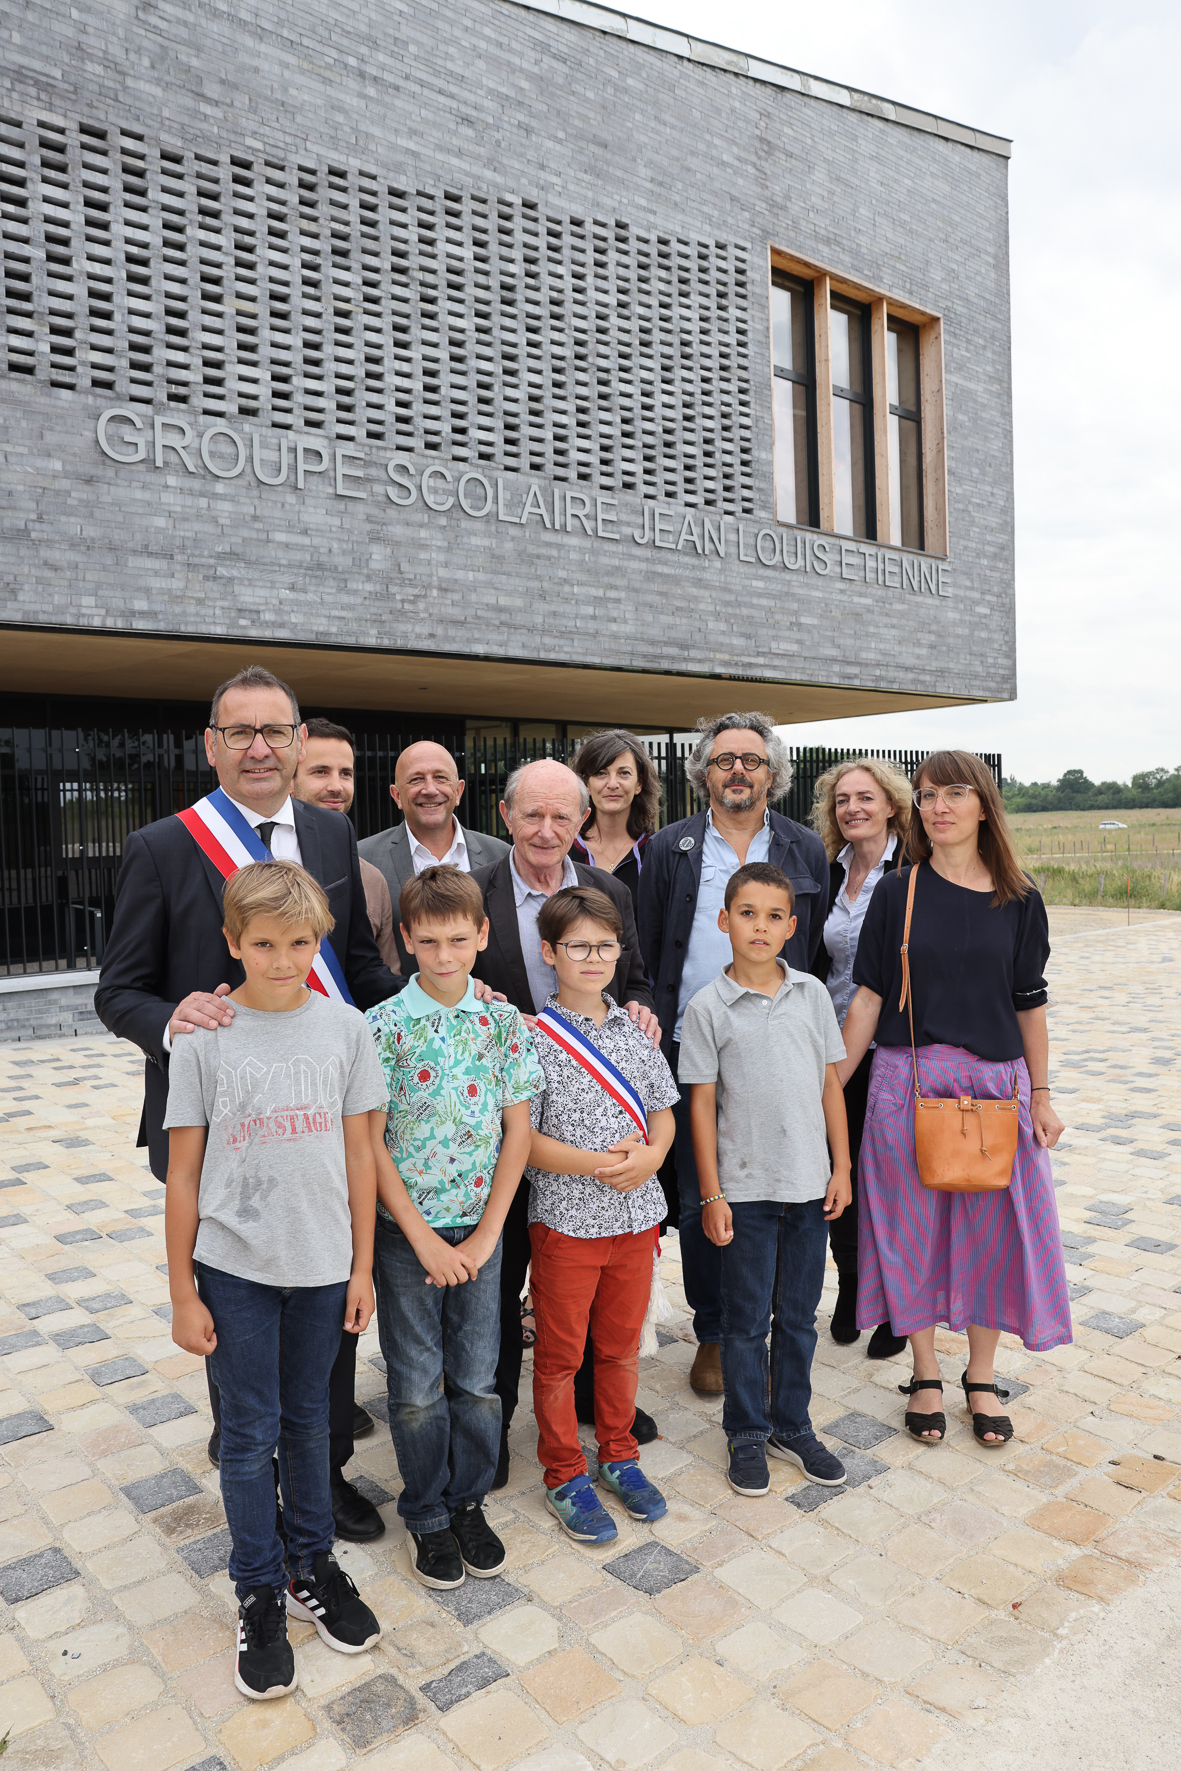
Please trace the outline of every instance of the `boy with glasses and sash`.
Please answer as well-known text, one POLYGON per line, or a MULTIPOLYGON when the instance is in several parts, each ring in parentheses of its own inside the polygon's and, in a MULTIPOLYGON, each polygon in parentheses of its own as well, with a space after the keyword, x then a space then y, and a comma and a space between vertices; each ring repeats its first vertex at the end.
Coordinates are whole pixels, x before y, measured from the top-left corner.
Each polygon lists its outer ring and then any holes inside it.
POLYGON ((638 1521, 653 1522, 666 1514, 666 1501, 641 1473, 634 1434, 639 1345, 658 1252, 657 1229, 667 1209, 658 1171, 673 1139, 677 1089, 666 1061, 607 992, 621 953, 622 921, 612 900, 590 886, 560 889, 541 907, 537 922, 543 960, 556 971, 558 987, 538 1016, 534 1042, 546 1085, 531 1103, 530 1193, 531 1293, 538 1328, 534 1360, 534 1404, 547 1505, 575 1541, 604 1544, 617 1536, 617 1526, 594 1492, 579 1437, 573 1386, 590 1332, 595 1362, 595 1416, 600 1482, 638 1521))

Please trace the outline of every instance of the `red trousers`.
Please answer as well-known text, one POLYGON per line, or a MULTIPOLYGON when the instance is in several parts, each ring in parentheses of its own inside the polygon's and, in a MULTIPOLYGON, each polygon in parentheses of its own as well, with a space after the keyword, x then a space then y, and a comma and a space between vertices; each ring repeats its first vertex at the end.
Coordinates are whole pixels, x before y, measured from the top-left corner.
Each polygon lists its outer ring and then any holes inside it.
POLYGON ((570 1237, 537 1222, 530 1226, 532 1257, 530 1292, 536 1320, 533 1390, 534 1408, 539 1434, 538 1454, 547 1488, 557 1488, 588 1470, 579 1440, 573 1383, 583 1359, 589 1322, 594 1357, 596 1434, 600 1462, 636 1459, 638 1448, 632 1430, 638 1381, 638 1349, 650 1295, 654 1246, 653 1232, 584 1239, 570 1237))

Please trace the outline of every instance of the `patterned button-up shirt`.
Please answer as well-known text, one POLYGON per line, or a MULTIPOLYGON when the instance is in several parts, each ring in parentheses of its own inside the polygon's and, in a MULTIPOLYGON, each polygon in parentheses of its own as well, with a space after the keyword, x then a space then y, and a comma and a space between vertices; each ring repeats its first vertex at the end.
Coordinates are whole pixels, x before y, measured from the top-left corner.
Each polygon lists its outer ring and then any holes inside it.
POLYGON ((501 1145, 503 1108, 531 1099, 545 1082, 518 1011, 508 1003, 479 1003, 469 978, 466 996, 452 1009, 430 998, 414 977, 402 992, 366 1013, 389 1088, 385 1143, 416 1209, 433 1228, 477 1224, 485 1209, 501 1145))
MULTIPOLYGON (((665 1217, 667 1208, 663 1187, 655 1174, 636 1189, 624 1195, 593 1176, 560 1175, 528 1166, 524 1174, 531 1183, 529 1222, 540 1222, 570 1237, 592 1238, 649 1231, 665 1217)), ((544 1076, 544 1091, 531 1102, 531 1125, 548 1137, 582 1150, 606 1152, 615 1142, 636 1133, 635 1123, 598 1082, 539 1026, 532 1039, 544 1076)), ((578 1029, 632 1083, 648 1114, 673 1106, 679 1096, 668 1063, 606 992, 608 1015, 601 1026, 560 1006, 555 995, 545 1004, 578 1029)))

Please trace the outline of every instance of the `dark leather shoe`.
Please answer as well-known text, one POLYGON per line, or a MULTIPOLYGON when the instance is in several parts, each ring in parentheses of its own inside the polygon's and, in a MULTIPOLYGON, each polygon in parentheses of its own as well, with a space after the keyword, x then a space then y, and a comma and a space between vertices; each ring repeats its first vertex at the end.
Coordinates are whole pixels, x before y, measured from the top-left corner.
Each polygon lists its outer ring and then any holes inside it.
POLYGON ((361 1407, 355 1404, 353 1413, 352 1434, 354 1440, 368 1436, 374 1431, 375 1425, 374 1419, 361 1407))
POLYGON ((219 1466, 221 1430, 219 1426, 215 1426, 208 1441, 207 1452, 210 1463, 215 1467, 219 1466))
POLYGON ((906 1349, 908 1342, 907 1338, 894 1335, 890 1322, 886 1322, 875 1328, 867 1348, 867 1356, 872 1359, 886 1359, 901 1353, 906 1349))
POLYGON ((331 1471, 331 1503, 337 1537, 348 1542, 367 1542, 375 1540, 384 1534, 386 1527, 376 1508, 359 1490, 345 1479, 340 1471, 331 1471))
POLYGON ((510 1455, 509 1451, 507 1429, 502 1428, 500 1448, 495 1472, 491 1486, 493 1490, 503 1489, 507 1484, 509 1476, 510 1455))
POLYGON ((638 1444, 642 1445, 654 1442, 659 1436, 656 1421, 645 1411, 637 1406, 632 1427, 632 1432, 638 1444))

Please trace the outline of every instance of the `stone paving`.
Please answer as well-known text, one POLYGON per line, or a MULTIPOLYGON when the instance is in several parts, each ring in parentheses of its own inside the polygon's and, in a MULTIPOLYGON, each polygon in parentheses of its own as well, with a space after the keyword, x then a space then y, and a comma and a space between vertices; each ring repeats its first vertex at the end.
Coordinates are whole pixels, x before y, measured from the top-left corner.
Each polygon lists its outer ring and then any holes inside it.
MULTIPOLYGON (((110 1038, 0 1048, 4 1114, 0 1134, 0 1725, 11 1733, 4 1771, 248 1771, 279 1764, 305 1771, 444 1771, 445 1767, 707 1771, 709 1767, 906 1767, 974 1754, 973 1730, 1007 1713, 1038 1666, 1181 1552, 1181 1102, 1176 1096, 1181 918, 1138 920, 1055 911, 1051 1018, 1057 1105, 1070 1126, 1055 1165, 1077 1336, 1074 1345, 1039 1357, 1006 1340, 999 1361, 1011 1382, 1016 1439, 1000 1454, 979 1448, 949 1386, 949 1443, 923 1449, 902 1432, 904 1358, 878 1366, 827 1336, 830 1273, 814 1372, 816 1424, 850 1469, 848 1491, 815 1488, 779 1464, 765 1500, 742 1500, 727 1488, 719 1413, 687 1388, 692 1352, 671 1238, 665 1274, 679 1311, 657 1357, 643 1364, 641 1398, 663 1430, 643 1462, 670 1499, 668 1518, 644 1532, 619 1513, 619 1542, 595 1553, 571 1544, 543 1511, 531 1416, 518 1415, 511 1485, 488 1508, 510 1551, 508 1576, 436 1596, 412 1583, 396 1510, 397 1469, 385 1427, 360 1444, 352 1473, 382 1507, 389 1531, 376 1546, 339 1552, 383 1622, 383 1641, 362 1657, 338 1656, 294 1623, 300 1690, 281 1702, 247 1704, 231 1684, 233 1602, 217 1476, 204 1457, 209 1421, 202 1368, 169 1340, 161 1188, 136 1150, 141 1061, 110 1038)), ((380 1412, 384 1386, 375 1332, 362 1342, 358 1394, 380 1412)), ((951 1387, 964 1365, 964 1339, 938 1336, 951 1387)))

